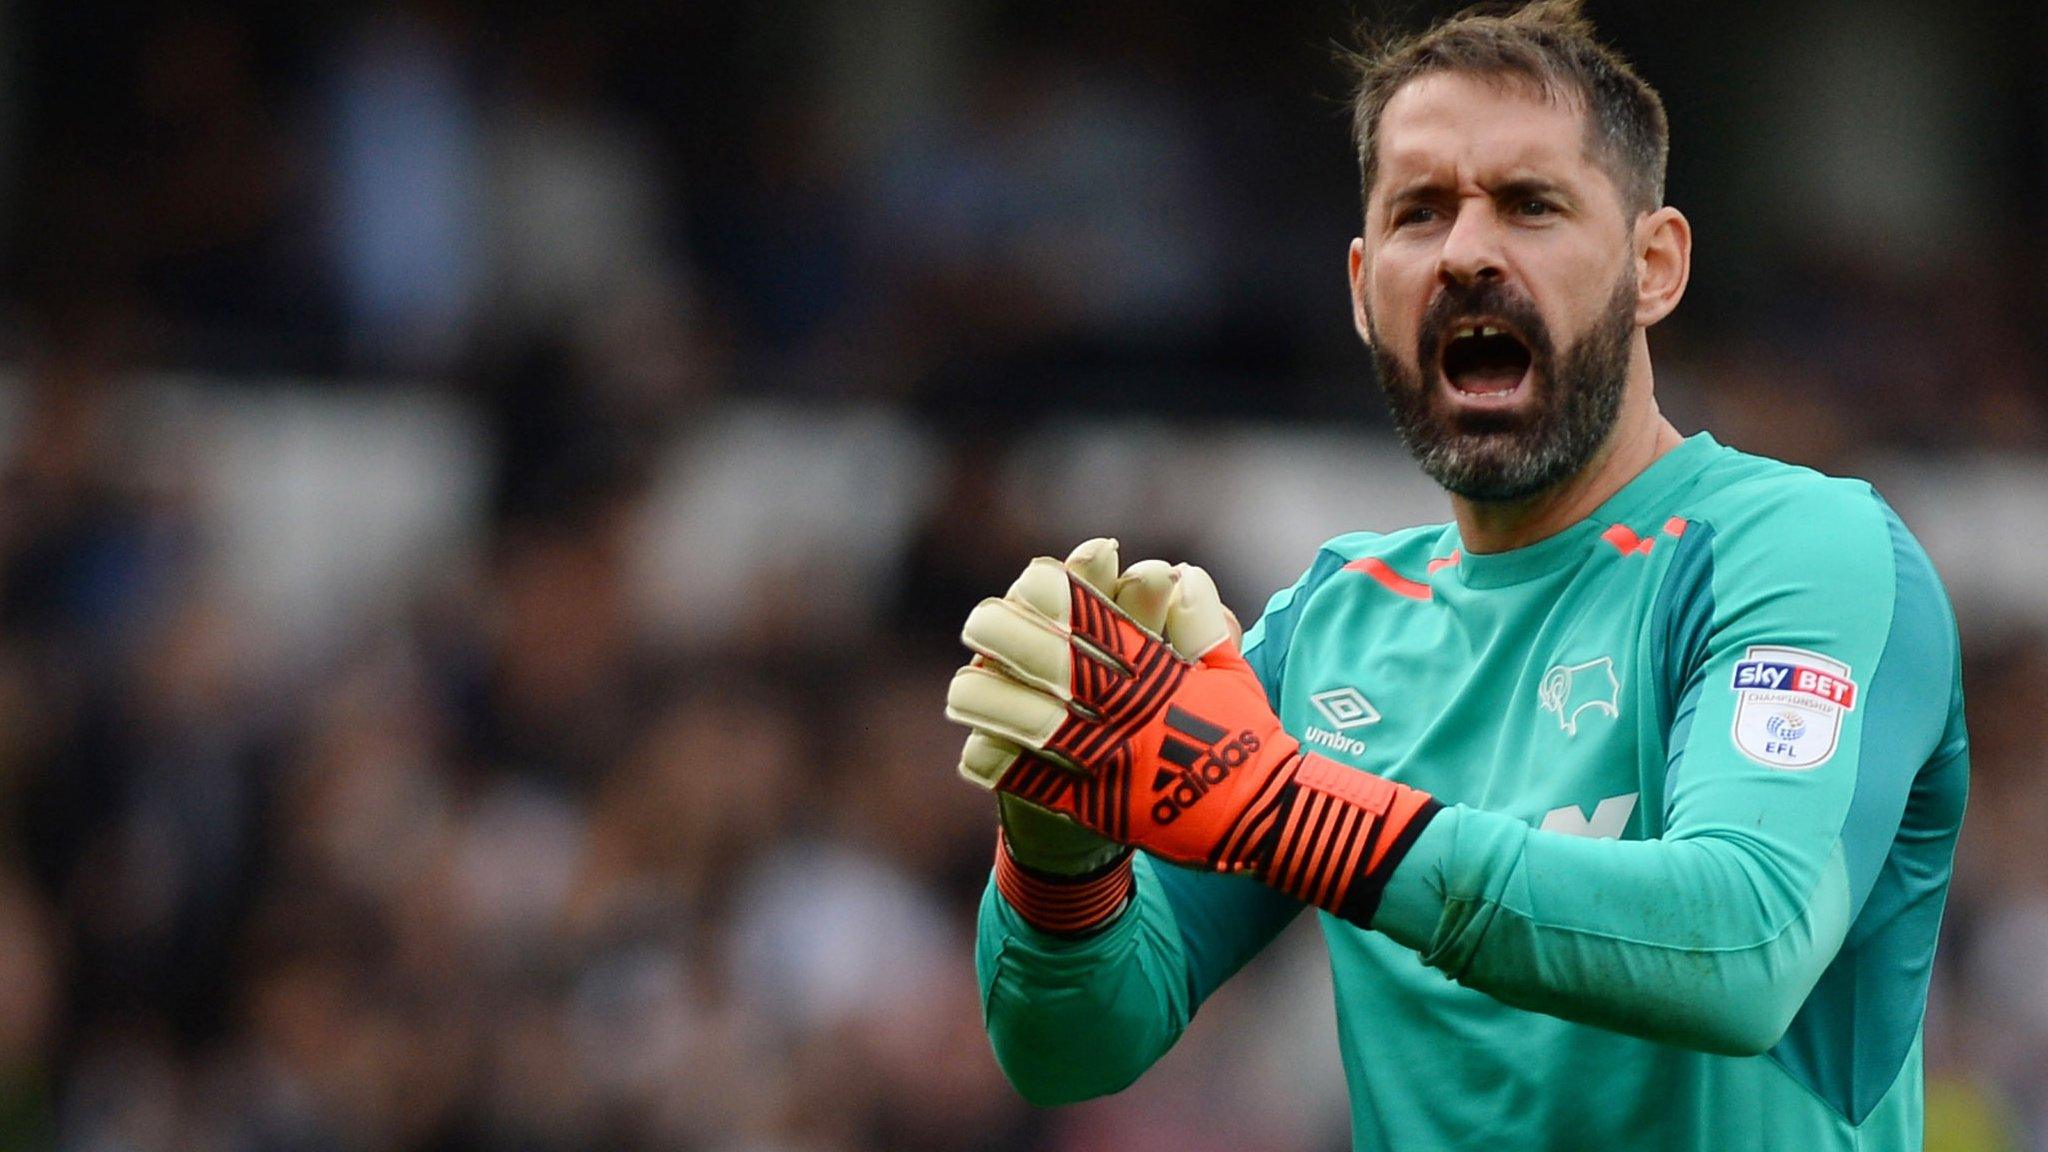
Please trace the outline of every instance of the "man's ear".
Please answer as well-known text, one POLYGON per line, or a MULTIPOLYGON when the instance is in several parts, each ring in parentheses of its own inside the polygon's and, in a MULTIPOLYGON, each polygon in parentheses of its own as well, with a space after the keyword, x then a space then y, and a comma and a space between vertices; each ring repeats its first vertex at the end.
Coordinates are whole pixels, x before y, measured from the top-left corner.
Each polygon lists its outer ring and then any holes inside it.
POLYGON ((1349 281, 1353 310, 1354 326, 1362 341, 1370 348, 1373 343, 1367 307, 1365 301, 1365 281, 1366 269, 1364 243, 1362 238, 1355 238, 1350 242, 1348 260, 1349 281))
POLYGON ((1640 216, 1636 224, 1634 240, 1638 279, 1638 295, 1634 321, 1638 327, 1647 328, 1659 322, 1675 310, 1689 281, 1692 241, 1690 224, 1677 208, 1666 206, 1640 216))

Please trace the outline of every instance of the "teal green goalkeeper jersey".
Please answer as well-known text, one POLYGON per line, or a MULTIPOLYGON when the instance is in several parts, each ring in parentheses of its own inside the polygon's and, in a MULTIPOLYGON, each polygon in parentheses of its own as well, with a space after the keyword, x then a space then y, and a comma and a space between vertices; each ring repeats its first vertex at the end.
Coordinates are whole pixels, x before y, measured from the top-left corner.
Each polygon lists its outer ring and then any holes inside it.
MULTIPOLYGON (((1356 1149, 1519 1149, 1906 1150, 1922 1145, 1922 1015, 1968 776, 1957 636, 1950 606, 1924 553, 1872 488, 1730 450, 1699 434, 1665 455, 1586 520, 1527 549, 1470 555, 1452 525, 1335 538, 1246 635, 1245 652, 1287 729, 1319 755, 1429 791, 1446 805, 1394 872, 1370 928, 1318 913, 1330 953, 1356 1149)), ((1132 1081, 1175 1041, 1202 1000, 1277 934, 1303 906, 1247 878, 1199 873, 1139 857, 1136 900, 1109 928, 1077 942, 1033 931, 989 887, 981 911, 977 955, 988 1029, 1004 1071, 1029 1098, 1050 1104, 1116 1091, 1132 1081)))

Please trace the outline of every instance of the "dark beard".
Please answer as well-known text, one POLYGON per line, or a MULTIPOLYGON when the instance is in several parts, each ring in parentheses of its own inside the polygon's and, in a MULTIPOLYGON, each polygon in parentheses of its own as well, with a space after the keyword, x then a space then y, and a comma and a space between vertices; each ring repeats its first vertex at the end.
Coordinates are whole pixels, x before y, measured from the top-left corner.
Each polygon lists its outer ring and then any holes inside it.
POLYGON ((1399 438, 1429 476, 1448 491, 1475 502, 1504 503, 1525 499, 1553 486, 1582 469, 1604 443, 1616 419, 1626 382, 1637 292, 1633 275, 1622 275, 1605 311, 1560 357, 1532 301, 1491 280, 1472 288, 1445 287, 1423 318, 1413 363, 1387 350, 1375 334, 1372 349, 1380 383, 1399 438), (1447 410, 1436 381, 1438 358, 1447 335, 1457 324, 1482 316, 1499 317, 1512 325, 1529 346, 1535 405, 1533 413, 1458 415, 1447 410), (1419 366, 1430 365, 1428 381, 1419 366))

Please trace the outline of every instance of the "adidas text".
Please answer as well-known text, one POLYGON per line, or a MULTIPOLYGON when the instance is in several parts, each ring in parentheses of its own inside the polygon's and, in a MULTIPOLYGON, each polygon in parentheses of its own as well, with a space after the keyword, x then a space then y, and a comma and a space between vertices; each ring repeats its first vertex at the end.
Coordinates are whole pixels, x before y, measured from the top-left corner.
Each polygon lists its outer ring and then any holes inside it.
POLYGON ((1260 741, 1252 731, 1244 730, 1233 740, 1208 749, 1197 761, 1166 779, 1155 780, 1155 788, 1170 782, 1170 787, 1155 800, 1151 814, 1155 823, 1162 825, 1173 823, 1183 809, 1193 806, 1215 785, 1222 783, 1234 769, 1240 766, 1260 749, 1260 741))

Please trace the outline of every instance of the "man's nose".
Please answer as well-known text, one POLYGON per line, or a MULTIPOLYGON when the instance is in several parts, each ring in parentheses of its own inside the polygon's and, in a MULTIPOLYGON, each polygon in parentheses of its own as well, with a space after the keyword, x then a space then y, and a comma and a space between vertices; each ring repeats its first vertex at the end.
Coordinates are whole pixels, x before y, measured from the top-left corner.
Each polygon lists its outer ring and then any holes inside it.
POLYGON ((1439 279, 1447 285, 1469 286, 1483 280, 1498 279, 1504 274, 1500 222, 1489 203, 1469 199, 1460 205, 1439 254, 1439 279))

